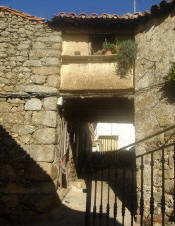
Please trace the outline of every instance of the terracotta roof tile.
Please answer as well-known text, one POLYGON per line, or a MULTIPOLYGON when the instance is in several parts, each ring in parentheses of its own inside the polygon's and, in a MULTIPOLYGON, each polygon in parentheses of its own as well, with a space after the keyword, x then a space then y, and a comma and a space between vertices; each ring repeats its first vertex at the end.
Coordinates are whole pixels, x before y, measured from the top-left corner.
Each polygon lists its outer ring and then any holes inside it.
MULTIPOLYGON (((171 7, 175 7, 175 0, 171 1, 173 2, 168 2, 164 0, 158 5, 153 5, 150 11, 146 11, 143 13, 139 12, 133 13, 135 14, 127 13, 123 15, 112 14, 104 13, 101 15, 99 15, 95 13, 93 13, 89 15, 83 12, 79 14, 72 12, 68 14, 64 12, 61 12, 55 16, 52 20, 53 21, 57 21, 61 20, 63 22, 70 23, 68 22, 72 23, 75 21, 73 20, 78 20, 80 23, 81 21, 84 23, 87 21, 98 21, 96 20, 103 21, 114 21, 112 22, 119 21, 134 21, 140 18, 151 16, 151 15, 160 11, 160 12, 164 10, 168 9, 171 7)), ((45 23, 45 19, 43 18, 36 17, 29 14, 12 9, 8 7, 2 6, 0 6, 0 11, 5 11, 10 12, 18 16, 20 16, 28 19, 33 21, 37 21, 41 23, 45 23)))
POLYGON ((104 13, 102 15, 98 15, 95 13, 93 13, 89 15, 85 13, 82 13, 78 14, 71 12, 73 13, 66 13, 62 12, 56 15, 52 20, 61 18, 66 20, 70 18, 79 19, 84 19, 88 20, 99 19, 120 20, 135 20, 135 19, 149 16, 154 13, 157 12, 158 12, 172 6, 175 6, 175 0, 171 1, 173 2, 168 2, 164 0, 158 5, 153 5, 150 11, 148 11, 148 10, 143 13, 139 12, 133 13, 135 14, 127 13, 123 15, 112 14, 104 13))
POLYGON ((30 20, 35 21, 42 23, 46 20, 43 18, 38 17, 30 15, 30 14, 22 12, 19 11, 5 6, 0 6, 0 11, 5 11, 10 12, 18 16, 22 16, 20 17, 26 18, 30 20))

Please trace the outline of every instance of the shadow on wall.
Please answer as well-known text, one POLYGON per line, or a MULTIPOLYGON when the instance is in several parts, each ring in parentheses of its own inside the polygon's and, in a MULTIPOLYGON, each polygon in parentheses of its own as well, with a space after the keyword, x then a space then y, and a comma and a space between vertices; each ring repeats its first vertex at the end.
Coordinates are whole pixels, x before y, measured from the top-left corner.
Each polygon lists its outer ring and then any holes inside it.
POLYGON ((173 104, 175 101, 175 83, 172 81, 166 81, 160 90, 162 94, 160 100, 164 99, 164 98, 171 104, 173 104))
MULTIPOLYGON (((71 224, 73 226, 84 225, 85 213, 71 209, 62 204, 59 198, 54 184, 51 178, 41 167, 43 163, 36 163, 17 143, 1 125, 0 127, 0 211, 0 226, 18 225, 43 226, 53 225, 51 226, 62 225, 67 226, 71 224)), ((111 226, 113 222, 111 218, 111 226)))
POLYGON ((5 225, 9 223, 12 225, 19 224, 23 223, 29 219, 47 212, 55 206, 60 206, 60 201, 56 193, 55 187, 50 177, 41 167, 47 167, 47 163, 40 163, 41 165, 37 164, 9 134, 1 125, 0 128, 0 210, 1 208, 0 217, 0 225, 4 224, 5 225))

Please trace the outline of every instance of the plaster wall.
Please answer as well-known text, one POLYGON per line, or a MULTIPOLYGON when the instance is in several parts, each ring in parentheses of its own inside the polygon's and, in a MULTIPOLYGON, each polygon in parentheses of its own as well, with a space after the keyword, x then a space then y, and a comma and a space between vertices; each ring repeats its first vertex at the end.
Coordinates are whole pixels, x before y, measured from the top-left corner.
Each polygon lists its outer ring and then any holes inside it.
POLYGON ((61 70, 61 81, 60 90, 67 91, 65 90, 72 91, 83 91, 90 90, 98 92, 99 91, 119 91, 132 90, 133 88, 133 79, 132 70, 127 76, 123 77, 120 77, 117 73, 117 65, 115 61, 109 62, 108 63, 108 58, 104 56, 102 60, 97 60, 93 63, 93 59, 89 58, 90 59, 85 62, 80 62, 65 64, 62 65, 61 70), (72 81, 70 84, 70 80, 72 81))
POLYGON ((89 41, 89 37, 86 33, 86 35, 80 34, 64 34, 63 37, 62 51, 62 55, 75 55, 76 50, 77 51, 80 52, 80 55, 89 55, 90 53, 89 41))
POLYGON ((99 136, 109 135, 107 136, 117 136, 118 138, 117 145, 117 149, 119 149, 130 144, 135 142, 135 132, 133 124, 115 123, 97 123, 97 126, 95 132, 96 138, 97 140, 99 136))

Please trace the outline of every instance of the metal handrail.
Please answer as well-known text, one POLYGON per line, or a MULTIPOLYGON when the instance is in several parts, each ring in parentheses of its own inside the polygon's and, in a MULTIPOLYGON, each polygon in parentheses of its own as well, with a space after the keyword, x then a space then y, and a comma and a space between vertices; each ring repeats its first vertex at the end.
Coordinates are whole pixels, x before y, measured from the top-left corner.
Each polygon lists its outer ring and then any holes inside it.
POLYGON ((175 128, 175 125, 168 127, 165 129, 156 133, 146 137, 146 138, 141 139, 135 142, 121 148, 116 151, 121 151, 126 149, 127 148, 135 146, 138 144, 139 144, 156 136, 168 131, 175 128))

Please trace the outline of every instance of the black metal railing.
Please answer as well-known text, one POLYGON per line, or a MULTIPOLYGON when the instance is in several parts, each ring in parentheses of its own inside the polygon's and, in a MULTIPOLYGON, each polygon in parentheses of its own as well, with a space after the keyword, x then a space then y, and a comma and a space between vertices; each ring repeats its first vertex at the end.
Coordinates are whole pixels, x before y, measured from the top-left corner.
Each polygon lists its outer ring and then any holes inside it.
POLYGON ((175 225, 175 142, 173 141, 168 144, 164 144, 157 148, 151 151, 145 150, 143 154, 136 155, 136 151, 133 147, 174 128, 175 126, 172 126, 161 132, 155 134, 126 147, 132 147, 132 149, 126 151, 124 147, 120 150, 102 154, 100 153, 92 153, 92 156, 88 171, 89 179, 87 183, 89 189, 87 189, 87 201, 90 203, 86 209, 86 213, 85 226, 99 226, 140 225, 140 226, 147 225, 153 226, 156 222, 163 226, 168 225, 175 225), (167 186, 171 188, 167 192, 167 186))

